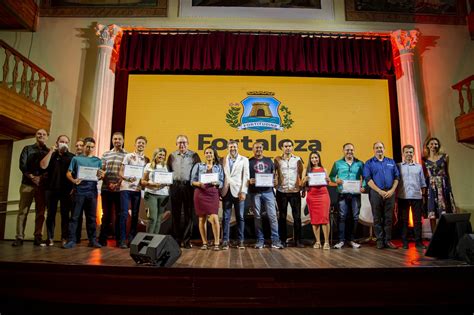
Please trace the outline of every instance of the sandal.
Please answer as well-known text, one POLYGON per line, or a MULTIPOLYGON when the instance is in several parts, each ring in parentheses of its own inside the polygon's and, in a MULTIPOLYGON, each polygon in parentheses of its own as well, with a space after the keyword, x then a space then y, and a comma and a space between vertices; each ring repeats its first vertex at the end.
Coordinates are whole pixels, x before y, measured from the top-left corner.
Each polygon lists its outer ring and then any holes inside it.
POLYGON ((325 250, 329 250, 330 248, 330 247, 329 243, 325 242, 327 243, 324 243, 323 249, 325 250))
POLYGON ((207 244, 203 244, 200 249, 203 250, 207 250, 208 249, 208 245, 207 244))
POLYGON ((219 245, 214 245, 213 248, 214 251, 219 251, 220 249, 219 245))
POLYGON ((313 248, 318 249, 322 248, 321 247, 321 246, 320 242, 315 242, 315 245, 314 243, 313 248))

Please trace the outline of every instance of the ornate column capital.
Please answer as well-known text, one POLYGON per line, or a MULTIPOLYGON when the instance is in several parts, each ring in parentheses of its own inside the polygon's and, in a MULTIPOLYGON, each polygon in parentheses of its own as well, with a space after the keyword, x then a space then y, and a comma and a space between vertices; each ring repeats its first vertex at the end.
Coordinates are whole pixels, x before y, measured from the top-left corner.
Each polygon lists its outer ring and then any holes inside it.
POLYGON ((412 54, 417 43, 419 38, 420 32, 416 30, 398 30, 391 32, 392 48, 397 48, 400 55, 407 54, 412 54))
POLYGON ((121 28, 118 26, 114 24, 109 25, 105 25, 97 23, 97 24, 95 28, 96 32, 96 36, 98 36, 99 42, 99 46, 106 46, 112 48, 114 47, 114 44, 116 36, 121 32, 121 28))

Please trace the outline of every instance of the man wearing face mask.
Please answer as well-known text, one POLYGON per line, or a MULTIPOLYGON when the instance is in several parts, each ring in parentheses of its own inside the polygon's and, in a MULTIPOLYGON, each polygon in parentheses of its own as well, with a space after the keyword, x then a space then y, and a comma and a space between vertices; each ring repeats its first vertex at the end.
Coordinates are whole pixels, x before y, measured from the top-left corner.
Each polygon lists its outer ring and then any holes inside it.
POLYGON ((68 237, 68 231, 69 219, 72 209, 72 201, 70 195, 73 186, 66 176, 69 165, 74 155, 69 150, 69 144, 70 140, 68 136, 64 135, 60 135, 57 139, 56 143, 51 147, 47 155, 40 161, 40 168, 47 170, 46 191, 46 201, 48 212, 46 221, 47 231, 47 239, 45 245, 49 246, 53 246, 55 223, 58 202, 60 202, 61 220, 61 238, 64 244, 68 237))
POLYGON ((23 174, 20 189, 20 193, 19 210, 17 218, 17 232, 16 239, 11 246, 22 246, 23 242, 27 218, 33 199, 35 200, 35 221, 34 246, 41 246, 42 242, 42 232, 44 220, 45 206, 44 176, 45 172, 40 166, 40 162, 45 155, 49 153, 46 144, 48 137, 47 131, 43 129, 38 129, 35 135, 36 139, 36 144, 24 146, 20 156, 19 166, 23 174))
POLYGON ((368 160, 365 164, 363 171, 363 176, 368 186, 371 188, 369 192, 369 198, 372 210, 374 221, 374 229, 377 240, 377 248, 380 249, 386 248, 397 249, 397 246, 391 242, 393 210, 395 203, 395 193, 400 177, 398 169, 394 160, 384 156, 384 145, 381 141, 373 144, 374 157, 368 160))

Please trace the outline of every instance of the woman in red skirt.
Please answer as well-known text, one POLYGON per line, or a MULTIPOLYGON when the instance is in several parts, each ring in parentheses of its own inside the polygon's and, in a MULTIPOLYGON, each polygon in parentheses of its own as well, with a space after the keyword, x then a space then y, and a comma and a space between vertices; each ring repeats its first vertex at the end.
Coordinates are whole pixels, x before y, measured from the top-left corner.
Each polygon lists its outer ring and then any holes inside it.
POLYGON ((218 158, 217 151, 211 147, 207 147, 204 152, 205 156, 205 162, 195 164, 191 173, 191 185, 197 188, 194 191, 194 200, 195 212, 199 219, 199 229, 203 244, 201 249, 208 249, 207 230, 207 223, 208 219, 211 224, 214 237, 214 250, 219 250, 220 230, 220 226, 218 217, 219 199, 219 188, 222 188, 224 180, 224 174, 218 158))
POLYGON ((321 248, 320 235, 320 228, 322 227, 324 238, 324 244, 322 248, 327 250, 330 249, 328 235, 329 237, 329 219, 330 199, 328 191, 326 186, 329 182, 327 170, 322 167, 320 155, 318 152, 314 151, 310 153, 307 169, 303 177, 304 178, 304 182, 307 186, 306 200, 309 211, 312 226, 316 241, 312 248, 321 248))

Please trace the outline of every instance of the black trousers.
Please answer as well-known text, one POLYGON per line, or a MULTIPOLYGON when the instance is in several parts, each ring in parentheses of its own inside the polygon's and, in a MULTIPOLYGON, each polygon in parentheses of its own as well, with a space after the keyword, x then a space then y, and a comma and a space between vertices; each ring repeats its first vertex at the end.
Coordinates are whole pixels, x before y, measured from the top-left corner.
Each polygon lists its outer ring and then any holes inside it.
POLYGON ((395 203, 395 194, 387 199, 383 199, 375 190, 370 190, 369 194, 369 198, 372 210, 373 217, 374 223, 374 232, 378 242, 385 242, 391 241, 392 237, 393 211, 395 203))
POLYGON ((288 203, 290 203, 292 209, 293 223, 293 236, 295 243, 301 241, 301 224, 302 226, 301 217, 301 197, 299 192, 293 193, 283 193, 277 190, 276 195, 276 199, 279 213, 278 218, 278 227, 280 239, 282 243, 286 243, 287 237, 287 211, 288 203))
POLYGON ((115 221, 114 225, 115 237, 116 240, 120 240, 120 216, 121 214, 120 191, 111 191, 101 190, 102 207, 102 211, 101 228, 99 238, 99 242, 106 242, 106 241, 111 233, 111 225, 114 212, 115 209, 115 221))
POLYGON ((416 243, 422 243, 422 199, 404 199, 398 198, 398 208, 401 215, 402 223, 402 240, 404 244, 408 244, 408 236, 407 238, 408 233, 409 215, 409 210, 410 206, 412 209, 414 228, 414 237, 416 243))
POLYGON ((51 191, 46 191, 47 218, 46 220, 47 232, 47 238, 53 240, 54 238, 54 234, 58 202, 60 203, 61 225, 61 239, 65 240, 68 239, 69 233, 69 218, 72 212, 73 207, 73 203, 69 192, 51 191))
POLYGON ((184 182, 175 181, 171 186, 170 191, 172 222, 172 236, 179 244, 184 243, 185 245, 189 243, 192 235, 193 223, 193 189, 188 181, 184 182), (181 227, 181 216, 183 212, 183 227, 181 227))

